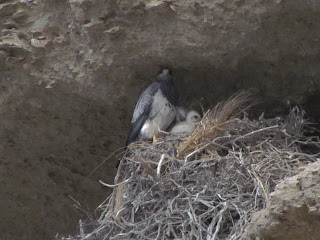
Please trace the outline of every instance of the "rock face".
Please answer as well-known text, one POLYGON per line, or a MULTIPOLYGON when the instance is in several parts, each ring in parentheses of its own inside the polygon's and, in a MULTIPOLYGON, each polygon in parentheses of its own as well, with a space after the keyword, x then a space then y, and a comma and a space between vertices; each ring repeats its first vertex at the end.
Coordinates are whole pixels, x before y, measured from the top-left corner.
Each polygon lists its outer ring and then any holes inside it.
POLYGON ((253 87, 261 98, 261 112, 265 110, 270 114, 275 114, 284 110, 288 101, 306 105, 308 112, 316 120, 320 118, 319 104, 320 70, 318 64, 320 49, 319 41, 320 23, 320 1, 265 1, 221 0, 209 1, 75 0, 62 1, 50 0, 5 0, 0 3, 0 147, 0 202, 1 206, 0 231, 3 239, 50 239, 56 232, 65 233, 72 232, 79 218, 85 218, 84 214, 73 207, 74 199, 80 202, 83 209, 92 209, 104 200, 108 189, 102 189, 98 182, 99 178, 109 183, 113 180, 115 159, 109 159, 91 175, 90 174, 109 154, 124 144, 135 102, 143 89, 152 82, 160 66, 166 66, 173 70, 176 84, 182 96, 181 101, 199 110, 199 101, 207 108, 243 88, 253 87))
POLYGON ((279 184, 274 192, 270 194, 270 201, 267 208, 254 214, 252 218, 252 222, 244 236, 244 239, 253 239, 280 240, 298 240, 302 239, 309 240, 314 240, 319 239, 320 233, 320 187, 320 159, 319 161, 308 166, 299 174, 293 177, 288 178, 279 184))

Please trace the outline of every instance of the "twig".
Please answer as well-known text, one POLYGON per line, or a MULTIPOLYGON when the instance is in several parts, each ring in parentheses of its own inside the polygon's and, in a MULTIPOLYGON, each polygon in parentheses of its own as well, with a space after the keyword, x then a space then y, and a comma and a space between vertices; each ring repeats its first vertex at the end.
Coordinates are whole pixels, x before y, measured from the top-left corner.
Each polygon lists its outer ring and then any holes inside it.
POLYGON ((161 167, 165 157, 165 154, 162 154, 157 167, 157 177, 160 178, 160 173, 161 167))
POLYGON ((274 126, 267 127, 260 129, 259 129, 255 131, 253 131, 237 138, 232 141, 233 143, 239 140, 247 137, 257 133, 261 133, 260 132, 276 128, 280 127, 278 125, 274 125, 274 126))

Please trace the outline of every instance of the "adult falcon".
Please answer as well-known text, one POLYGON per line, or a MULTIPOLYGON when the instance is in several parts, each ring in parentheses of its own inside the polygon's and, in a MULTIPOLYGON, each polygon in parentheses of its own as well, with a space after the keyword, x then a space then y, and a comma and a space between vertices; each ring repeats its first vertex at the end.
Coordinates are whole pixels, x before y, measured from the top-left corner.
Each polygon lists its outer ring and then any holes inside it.
POLYGON ((137 141, 144 140, 152 139, 161 130, 166 131, 173 122, 176 116, 176 107, 178 103, 178 95, 177 90, 173 83, 171 72, 167 69, 163 69, 157 77, 156 81, 149 86, 140 96, 135 108, 132 119, 131 124, 131 128, 126 142, 126 146, 133 142, 137 141))

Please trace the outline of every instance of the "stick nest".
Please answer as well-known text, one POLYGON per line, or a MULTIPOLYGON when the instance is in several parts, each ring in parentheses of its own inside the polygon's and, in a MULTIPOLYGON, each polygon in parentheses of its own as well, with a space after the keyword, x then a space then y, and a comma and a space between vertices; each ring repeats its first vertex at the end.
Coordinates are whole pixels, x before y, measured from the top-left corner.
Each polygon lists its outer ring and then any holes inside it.
POLYGON ((89 230, 86 224, 81 224, 79 235, 68 239, 204 239, 208 240, 221 239, 240 239, 253 213, 266 207, 270 194, 278 183, 285 178, 296 174, 302 166, 317 160, 317 155, 308 154, 301 151, 301 146, 311 145, 316 148, 320 148, 319 141, 314 141, 314 137, 305 137, 303 133, 305 128, 304 112, 295 107, 286 118, 264 119, 263 115, 258 120, 249 120, 243 112, 250 100, 248 92, 242 92, 208 112, 191 135, 177 136, 167 135, 161 140, 155 143, 143 142, 131 144, 122 158, 115 181, 115 185, 104 184, 115 189, 106 203, 98 207, 102 212, 100 217, 89 230), (240 119, 240 113, 245 116, 240 119))

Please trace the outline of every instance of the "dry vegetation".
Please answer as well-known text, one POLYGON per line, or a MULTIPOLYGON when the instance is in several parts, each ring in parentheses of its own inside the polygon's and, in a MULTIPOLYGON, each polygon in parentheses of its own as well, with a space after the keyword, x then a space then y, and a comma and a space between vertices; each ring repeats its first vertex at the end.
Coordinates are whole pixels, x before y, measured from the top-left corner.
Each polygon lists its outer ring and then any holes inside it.
POLYGON ((317 156, 301 152, 301 146, 309 145, 316 148, 320 147, 319 142, 312 137, 305 137, 303 134, 305 123, 303 118, 304 112, 294 107, 286 118, 280 118, 264 119, 262 115, 258 120, 249 120, 243 112, 250 102, 247 92, 242 92, 226 101, 207 113, 195 131, 189 136, 165 136, 163 140, 154 143, 144 142, 131 145, 123 157, 113 186, 103 183, 107 186, 115 188, 109 199, 98 208, 102 211, 100 218, 95 221, 90 231, 88 225, 82 223, 78 236, 64 239, 204 239, 208 240, 227 239, 239 239, 249 221, 252 213, 265 207, 268 203, 268 196, 274 189, 276 184, 285 178, 296 174, 301 166, 316 161, 317 156))

